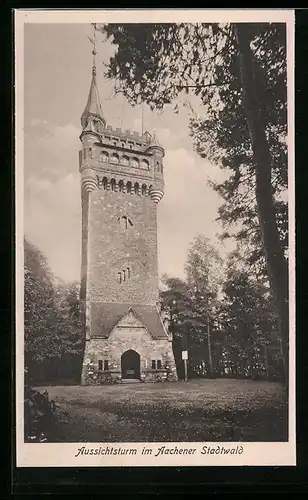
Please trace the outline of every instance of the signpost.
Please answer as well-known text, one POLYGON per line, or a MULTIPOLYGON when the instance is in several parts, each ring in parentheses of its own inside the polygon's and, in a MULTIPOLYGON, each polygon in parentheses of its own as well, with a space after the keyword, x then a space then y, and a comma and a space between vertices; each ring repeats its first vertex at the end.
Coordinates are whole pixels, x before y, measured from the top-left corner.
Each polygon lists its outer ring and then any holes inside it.
POLYGON ((183 349, 182 354, 182 358, 184 362, 184 374, 185 372, 184 379, 186 383, 188 379, 187 374, 187 365, 188 355, 188 351, 186 350, 184 351, 183 349))

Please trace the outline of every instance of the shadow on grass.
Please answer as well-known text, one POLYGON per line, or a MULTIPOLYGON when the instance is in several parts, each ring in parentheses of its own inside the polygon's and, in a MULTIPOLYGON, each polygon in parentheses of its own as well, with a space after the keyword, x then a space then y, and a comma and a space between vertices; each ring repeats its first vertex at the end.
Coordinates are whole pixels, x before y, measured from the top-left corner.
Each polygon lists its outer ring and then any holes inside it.
POLYGON ((251 411, 218 410, 211 412, 201 412, 197 410, 187 411, 178 411, 167 406, 159 409, 153 407, 145 410, 126 407, 114 408, 89 408, 77 407, 66 407, 68 417, 66 421, 59 426, 59 442, 157 442, 161 441, 172 442, 181 442, 212 441, 227 442, 231 441, 264 442, 287 441, 288 437, 287 414, 287 408, 262 408, 251 411))
POLYGON ((105 389, 96 387, 66 388, 68 387, 49 388, 61 410, 66 413, 66 418, 59 423, 57 437, 54 442, 201 442, 209 441, 226 442, 280 442, 288 440, 288 408, 285 391, 281 385, 277 384, 234 381, 204 381, 190 384, 185 392, 181 385, 122 388, 118 387, 105 389))

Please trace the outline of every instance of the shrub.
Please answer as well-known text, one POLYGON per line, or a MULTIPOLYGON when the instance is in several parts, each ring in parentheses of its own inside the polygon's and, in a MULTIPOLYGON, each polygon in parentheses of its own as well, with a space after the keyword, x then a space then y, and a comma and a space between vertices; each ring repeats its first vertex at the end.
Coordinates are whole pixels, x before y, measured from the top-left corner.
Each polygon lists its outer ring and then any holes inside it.
POLYGON ((49 399, 48 391, 42 393, 26 386, 25 391, 25 399, 24 403, 25 415, 25 442, 37 442, 41 443, 45 442, 52 441, 56 438, 57 430, 57 425, 61 417, 58 407, 54 401, 49 399))

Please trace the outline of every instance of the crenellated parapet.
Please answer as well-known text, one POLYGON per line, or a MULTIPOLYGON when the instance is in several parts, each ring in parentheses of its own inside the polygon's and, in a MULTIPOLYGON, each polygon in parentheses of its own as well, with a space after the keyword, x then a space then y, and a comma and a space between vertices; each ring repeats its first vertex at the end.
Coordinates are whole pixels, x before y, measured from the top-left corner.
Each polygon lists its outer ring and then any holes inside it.
POLYGON ((115 138, 124 140, 124 141, 128 140, 136 141, 141 143, 145 145, 149 143, 151 139, 151 133, 150 135, 148 131, 143 134, 138 133, 140 132, 129 130, 130 129, 113 128, 112 126, 108 125, 107 125, 104 131, 101 135, 103 140, 105 136, 106 137, 111 138, 115 137, 115 138))

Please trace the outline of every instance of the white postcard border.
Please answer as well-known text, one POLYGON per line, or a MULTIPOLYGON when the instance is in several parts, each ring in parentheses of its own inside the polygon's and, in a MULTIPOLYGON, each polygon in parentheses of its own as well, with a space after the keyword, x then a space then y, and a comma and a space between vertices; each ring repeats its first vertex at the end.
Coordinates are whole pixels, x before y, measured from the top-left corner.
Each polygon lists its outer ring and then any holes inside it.
POLYGON ((294 9, 267 9, 251 10, 231 9, 219 10, 173 9, 79 10, 29 10, 15 10, 15 141, 16 147, 15 151, 16 241, 16 432, 16 457, 17 467, 46 467, 141 466, 256 466, 263 465, 267 466, 296 465, 295 412, 295 208, 294 117, 294 9), (289 441, 284 443, 277 442, 261 443, 208 443, 48 443, 24 443, 24 375, 23 371, 24 363, 23 287, 24 189, 23 167, 24 159, 24 23, 85 23, 114 22, 118 23, 133 22, 202 22, 285 22, 287 26, 288 88, 288 99, 289 221, 289 281, 290 303, 290 364, 289 387, 289 441), (105 452, 109 448, 126 450, 123 455, 105 452), (194 450, 177 452, 176 450, 194 450), (152 450, 145 453, 141 450, 152 450))

